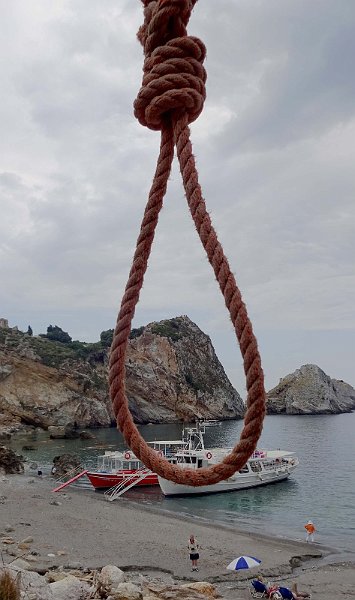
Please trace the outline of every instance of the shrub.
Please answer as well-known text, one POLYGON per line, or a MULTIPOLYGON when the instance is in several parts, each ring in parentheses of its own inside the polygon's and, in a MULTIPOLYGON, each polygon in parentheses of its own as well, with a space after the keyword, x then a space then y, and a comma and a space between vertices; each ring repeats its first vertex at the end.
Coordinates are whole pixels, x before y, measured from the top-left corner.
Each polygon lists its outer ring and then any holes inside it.
POLYGON ((70 343, 72 340, 71 336, 66 332, 56 325, 55 326, 49 325, 47 329, 47 332, 46 337, 51 340, 54 341, 58 341, 64 343, 70 343))
POLYGON ((0 600, 20 600, 20 590, 19 581, 18 577, 14 578, 13 577, 8 570, 4 570, 0 575, 0 600))
POLYGON ((137 338, 143 334, 145 328, 143 327, 145 326, 142 326, 138 328, 133 328, 130 333, 129 337, 130 339, 134 339, 137 338))
POLYGON ((106 348, 111 346, 113 338, 114 330, 115 329, 110 329, 101 332, 100 337, 101 345, 106 348))

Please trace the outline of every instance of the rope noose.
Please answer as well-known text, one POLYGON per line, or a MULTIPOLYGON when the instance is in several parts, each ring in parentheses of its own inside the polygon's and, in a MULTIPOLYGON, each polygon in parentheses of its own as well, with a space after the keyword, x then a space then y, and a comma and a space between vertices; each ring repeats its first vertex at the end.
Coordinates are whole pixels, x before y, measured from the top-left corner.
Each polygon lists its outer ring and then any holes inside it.
POLYGON ((189 123, 193 122, 202 111, 205 95, 206 72, 202 64, 206 54, 205 46, 198 38, 187 36, 186 29, 192 9, 197 0, 143 0, 145 20, 138 33, 138 38, 143 46, 145 55, 143 82, 134 105, 135 115, 142 124, 152 129, 161 131, 161 145, 155 174, 144 215, 131 269, 118 316, 111 349, 109 373, 111 399, 119 428, 132 451, 149 469, 163 477, 181 484, 197 486, 213 484, 230 477, 246 463, 256 446, 261 433, 265 410, 265 394, 263 373, 256 340, 241 295, 213 227, 202 196, 190 140, 189 123), (247 408, 244 420, 244 427, 239 441, 229 455, 219 464, 197 470, 181 468, 158 456, 156 452, 148 446, 137 430, 129 410, 125 389, 125 357, 132 321, 138 301, 171 168, 175 144, 187 200, 195 225, 223 295, 233 323, 243 359, 247 392, 247 408))

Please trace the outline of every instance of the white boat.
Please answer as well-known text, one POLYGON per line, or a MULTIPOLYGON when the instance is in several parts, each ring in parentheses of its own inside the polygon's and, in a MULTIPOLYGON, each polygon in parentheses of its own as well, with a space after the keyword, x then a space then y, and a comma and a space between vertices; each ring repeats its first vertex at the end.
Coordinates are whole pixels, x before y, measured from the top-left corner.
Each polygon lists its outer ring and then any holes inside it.
MULTIPOLYGON (((192 486, 176 483, 158 476, 158 481, 164 496, 183 496, 235 491, 278 482, 287 479, 300 463, 294 452, 277 450, 256 450, 242 469, 227 479, 215 484, 203 486, 192 486)), ((230 453, 231 448, 205 448, 203 435, 206 427, 210 423, 197 423, 195 428, 186 429, 187 442, 169 461, 183 468, 197 469, 210 466, 221 462, 225 456, 230 453)))

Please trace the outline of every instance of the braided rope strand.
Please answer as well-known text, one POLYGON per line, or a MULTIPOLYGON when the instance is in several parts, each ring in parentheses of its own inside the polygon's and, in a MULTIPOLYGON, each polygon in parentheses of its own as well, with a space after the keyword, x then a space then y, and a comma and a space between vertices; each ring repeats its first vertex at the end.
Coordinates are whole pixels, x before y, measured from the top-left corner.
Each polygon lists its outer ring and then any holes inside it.
POLYGON ((155 174, 143 218, 131 269, 118 316, 110 353, 109 372, 109 381, 113 406, 115 414, 119 411, 123 398, 118 399, 118 393, 124 391, 125 366, 124 362, 131 326, 147 266, 155 231, 166 190, 174 154, 173 132, 170 126, 165 127, 161 137, 161 145, 155 174))

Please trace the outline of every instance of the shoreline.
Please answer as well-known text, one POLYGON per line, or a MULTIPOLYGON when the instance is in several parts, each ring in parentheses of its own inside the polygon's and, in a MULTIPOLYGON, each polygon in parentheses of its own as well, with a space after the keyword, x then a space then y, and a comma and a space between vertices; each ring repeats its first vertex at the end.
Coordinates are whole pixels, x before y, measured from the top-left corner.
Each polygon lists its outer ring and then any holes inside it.
MULTIPOLYGON (((127 499, 120 499, 110 503, 101 495, 77 488, 65 488, 62 492, 52 493, 55 483, 51 477, 37 478, 25 474, 0 477, 0 538, 10 536, 14 541, 8 544, 0 543, 4 563, 14 560, 19 545, 29 536, 34 539, 31 543, 33 570, 50 569, 72 564, 91 569, 100 568, 106 564, 113 564, 126 571, 154 572, 161 577, 165 573, 175 581, 208 581, 217 585, 225 597, 235 589, 248 589, 248 581, 261 572, 266 579, 290 587, 296 580, 300 588, 311 589, 313 597, 317 598, 316 586, 329 577, 329 590, 335 585, 350 596, 350 582, 355 564, 354 556, 343 557, 339 549, 243 531, 233 526, 170 512, 127 499), (241 572, 228 571, 225 565, 241 554, 255 556, 262 561, 260 568, 241 572), (201 555, 198 573, 191 573, 186 543, 191 532, 195 534, 201 546, 201 555)), ((323 591, 318 597, 326 600, 337 596, 334 590, 329 596, 323 591)))
POLYGON ((205 527, 214 529, 215 528, 235 533, 255 539, 256 537, 260 541, 267 543, 279 543, 281 546, 283 542, 288 545, 292 544, 296 547, 298 546, 303 549, 308 548, 322 553, 318 560, 323 560, 330 556, 343 555, 349 556, 349 561, 352 556, 355 561, 355 553, 350 550, 343 550, 333 546, 324 545, 317 542, 309 543, 284 536, 274 536, 265 532, 261 533, 255 531, 251 532, 242 526, 234 526, 222 521, 212 521, 199 515, 195 517, 187 513, 178 514, 177 512, 164 508, 155 508, 154 506, 146 504, 140 505, 138 501, 131 498, 121 498, 127 508, 131 507, 140 510, 150 512, 157 515, 162 514, 170 518, 192 523, 199 523, 205 527))

